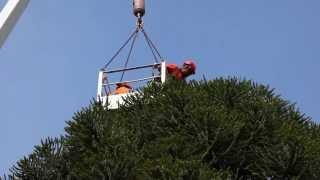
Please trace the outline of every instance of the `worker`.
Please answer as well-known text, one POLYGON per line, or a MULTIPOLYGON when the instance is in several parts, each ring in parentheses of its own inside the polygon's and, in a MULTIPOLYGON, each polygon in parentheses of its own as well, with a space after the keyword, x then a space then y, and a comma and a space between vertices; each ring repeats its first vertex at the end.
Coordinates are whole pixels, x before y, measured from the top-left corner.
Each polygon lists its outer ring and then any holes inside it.
POLYGON ((167 73, 175 78, 175 79, 180 80, 184 80, 189 76, 193 74, 195 74, 196 68, 196 64, 192 61, 194 60, 186 60, 183 64, 182 68, 180 68, 175 64, 168 64, 167 67, 167 73))
POLYGON ((117 83, 116 86, 117 86, 115 91, 114 94, 124 94, 132 92, 132 88, 128 83, 124 82, 125 83, 117 83))

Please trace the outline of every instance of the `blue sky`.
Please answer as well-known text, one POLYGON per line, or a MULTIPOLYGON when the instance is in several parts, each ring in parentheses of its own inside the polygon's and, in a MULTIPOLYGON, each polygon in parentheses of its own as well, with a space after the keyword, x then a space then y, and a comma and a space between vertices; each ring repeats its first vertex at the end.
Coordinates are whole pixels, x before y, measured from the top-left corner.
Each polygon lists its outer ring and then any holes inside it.
MULTIPOLYGON (((29 6, 0 52, 0 128, 0 174, 4 173, 19 159, 33 151, 33 145, 39 144, 40 140, 48 136, 55 137, 64 133, 65 121, 70 120, 75 112, 88 105, 96 93, 97 72, 115 52, 135 27, 135 19, 132 15, 130 1, 72 0, 31 0, 29 6)), ((147 13, 144 19, 146 29, 164 57, 170 62, 182 63, 185 58, 193 58, 197 60, 198 67, 197 74, 192 78, 199 79, 204 75, 209 79, 220 77, 236 76, 269 85, 279 94, 286 99, 296 103, 301 111, 312 117, 314 121, 319 121, 320 89, 319 79, 320 57, 320 10, 320 0, 243 0, 239 1, 233 0, 219 1, 211 0, 199 1, 191 0, 177 1, 167 0, 155 1, 147 0, 147 13)), ((147 51, 142 41, 139 41, 135 55, 129 64, 134 66, 153 62, 151 54, 147 51)), ((124 54, 115 62, 114 67, 124 62, 124 54)), ((5 2, 0 0, 0 6, 5 2)))

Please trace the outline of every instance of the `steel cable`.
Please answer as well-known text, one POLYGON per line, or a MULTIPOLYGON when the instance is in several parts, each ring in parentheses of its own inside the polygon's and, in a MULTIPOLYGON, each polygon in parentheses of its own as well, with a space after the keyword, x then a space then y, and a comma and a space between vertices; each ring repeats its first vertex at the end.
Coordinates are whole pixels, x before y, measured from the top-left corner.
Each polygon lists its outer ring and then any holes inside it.
POLYGON ((153 55, 154 59, 156 63, 159 63, 158 59, 154 51, 155 51, 152 46, 148 38, 145 34, 144 32, 143 34, 148 46, 150 49, 153 55))
MULTIPOLYGON (((130 48, 126 61, 125 66, 124 64, 124 69, 126 69, 130 58, 132 53, 133 48, 136 40, 138 36, 138 31, 139 33, 138 29, 136 32, 130 48)), ((121 76, 120 83, 122 81, 125 73, 125 71, 123 71, 121 76)))
POLYGON ((148 42, 152 45, 153 48, 156 52, 160 59, 162 59, 162 57, 158 50, 154 44, 149 37, 147 33, 142 26, 141 30, 143 33, 148 42))
POLYGON ((104 67, 105 70, 112 62, 119 54, 123 49, 130 41, 138 32, 139 32, 138 27, 130 36, 127 40, 120 48, 115 54, 108 62, 104 67))

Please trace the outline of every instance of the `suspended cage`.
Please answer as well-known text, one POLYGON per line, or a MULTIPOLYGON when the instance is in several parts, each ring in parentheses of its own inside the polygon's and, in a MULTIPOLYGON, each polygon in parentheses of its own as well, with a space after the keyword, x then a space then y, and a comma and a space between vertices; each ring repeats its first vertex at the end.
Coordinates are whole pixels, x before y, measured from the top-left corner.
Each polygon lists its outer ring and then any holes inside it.
POLYGON ((143 0, 134 0, 133 6, 134 10, 134 14, 137 18, 137 26, 135 30, 128 39, 108 62, 99 72, 98 78, 97 95, 97 100, 101 102, 105 106, 109 109, 116 109, 125 102, 124 99, 131 95, 137 95, 139 92, 134 88, 136 83, 145 82, 155 81, 163 84, 166 80, 166 62, 162 57, 154 44, 151 40, 143 27, 142 17, 145 13, 143 0), (132 67, 128 67, 128 63, 131 57, 134 46, 139 33, 143 34, 145 40, 147 45, 152 53, 154 60, 154 64, 146 64, 138 66, 132 67), (109 66, 130 42, 131 42, 130 48, 124 66, 120 68, 110 69, 109 66), (130 71, 130 72, 134 71, 138 74, 143 74, 139 72, 144 69, 151 69, 151 75, 144 76, 127 80, 124 80, 124 74, 130 71), (119 81, 114 81, 112 77, 118 75, 121 74, 119 81))
POLYGON ((98 85, 97 98, 105 107, 106 105, 108 109, 117 109, 120 105, 124 103, 124 99, 129 96, 132 95, 136 95, 140 92, 134 89, 129 90, 128 92, 118 93, 114 87, 120 84, 130 84, 139 82, 144 81, 155 81, 159 82, 164 83, 166 79, 166 64, 164 60, 159 63, 139 66, 127 68, 107 70, 102 68, 99 72, 98 81, 98 85), (137 79, 127 80, 128 81, 109 82, 109 76, 112 76, 112 74, 124 72, 129 71, 138 71, 147 68, 154 70, 154 74, 150 76, 137 79))

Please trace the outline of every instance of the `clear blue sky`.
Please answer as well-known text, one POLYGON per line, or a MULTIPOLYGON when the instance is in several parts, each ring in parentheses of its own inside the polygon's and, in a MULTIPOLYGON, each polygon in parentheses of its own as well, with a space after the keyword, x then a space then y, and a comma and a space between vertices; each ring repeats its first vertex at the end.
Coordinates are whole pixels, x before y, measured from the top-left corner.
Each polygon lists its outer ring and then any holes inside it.
MULTIPOLYGON (((96 93, 97 72, 119 47, 132 31, 135 26, 135 19, 131 13, 131 2, 127 0, 102 1, 98 0, 32 0, 28 8, 3 47, 0 51, 0 128, 0 174, 4 173, 19 159, 33 151, 33 145, 39 144, 41 139, 48 136, 55 137, 64 133, 65 121, 70 120, 75 112, 88 105, 96 93)), ((193 57, 197 60, 198 72, 193 78, 200 79, 204 75, 209 79, 219 77, 236 76, 254 80, 259 83, 268 84, 286 99, 297 104, 301 111, 312 117, 315 121, 320 120, 320 86, 319 82, 320 54, 320 10, 320 0, 259 0, 223 1, 207 0, 203 1, 187 0, 163 0, 159 1, 147 0, 147 14, 145 18, 145 27, 163 55, 171 62, 181 63, 185 58, 193 57)), ((146 49, 141 46, 136 59, 131 60, 131 66, 152 62, 150 54, 142 52, 146 49)), ((117 61, 123 62, 123 58, 117 61)))

